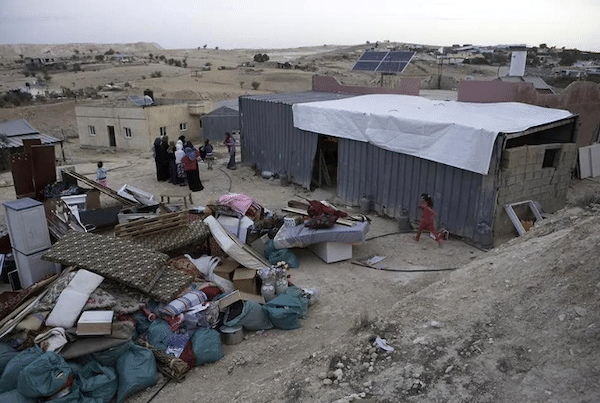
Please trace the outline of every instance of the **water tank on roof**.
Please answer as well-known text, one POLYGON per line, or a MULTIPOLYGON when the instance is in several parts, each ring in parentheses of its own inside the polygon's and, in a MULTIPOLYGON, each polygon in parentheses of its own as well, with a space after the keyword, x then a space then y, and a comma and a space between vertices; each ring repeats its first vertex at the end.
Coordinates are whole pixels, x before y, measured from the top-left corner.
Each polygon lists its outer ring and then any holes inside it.
POLYGON ((147 90, 143 90, 145 91, 143 92, 146 97, 146 95, 149 96, 154 102, 154 98, 153 91, 149 89, 145 89, 147 90))
POLYGON ((525 72, 527 53, 526 51, 513 51, 511 57, 511 63, 509 72, 509 76, 514 76, 523 77, 525 72))

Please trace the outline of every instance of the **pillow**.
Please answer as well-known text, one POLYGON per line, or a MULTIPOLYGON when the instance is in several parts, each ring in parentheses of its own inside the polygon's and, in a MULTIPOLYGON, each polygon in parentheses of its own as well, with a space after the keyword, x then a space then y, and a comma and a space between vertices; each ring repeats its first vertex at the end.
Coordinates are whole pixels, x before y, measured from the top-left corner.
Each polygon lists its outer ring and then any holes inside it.
POLYGON ((61 293, 53 309, 47 319, 46 324, 53 327, 61 327, 66 329, 74 326, 80 314, 83 307, 91 294, 103 280, 103 277, 94 273, 81 269, 76 274, 67 287, 61 293))

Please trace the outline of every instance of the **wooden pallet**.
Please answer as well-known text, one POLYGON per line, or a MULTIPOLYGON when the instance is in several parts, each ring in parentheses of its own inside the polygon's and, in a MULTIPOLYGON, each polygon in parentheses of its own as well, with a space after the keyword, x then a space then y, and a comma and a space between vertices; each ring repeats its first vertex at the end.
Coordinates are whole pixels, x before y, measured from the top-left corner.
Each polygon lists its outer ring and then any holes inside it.
POLYGON ((185 226, 189 224, 189 210, 183 210, 173 213, 161 214, 155 217, 138 219, 127 223, 121 224, 115 226, 115 237, 132 238, 151 235, 171 230, 185 226))

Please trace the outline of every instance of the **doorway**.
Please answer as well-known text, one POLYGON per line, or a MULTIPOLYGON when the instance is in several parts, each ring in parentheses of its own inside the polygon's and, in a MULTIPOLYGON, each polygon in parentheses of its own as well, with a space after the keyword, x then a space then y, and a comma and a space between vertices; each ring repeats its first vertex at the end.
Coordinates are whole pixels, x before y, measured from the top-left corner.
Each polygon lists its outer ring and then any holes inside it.
POLYGON ((111 147, 116 147, 116 141, 115 130, 114 126, 107 126, 108 131, 109 145, 111 147))
POLYGON ((316 153, 313 164, 312 182, 319 187, 337 187, 338 156, 338 138, 324 135, 319 135, 318 143, 316 153))

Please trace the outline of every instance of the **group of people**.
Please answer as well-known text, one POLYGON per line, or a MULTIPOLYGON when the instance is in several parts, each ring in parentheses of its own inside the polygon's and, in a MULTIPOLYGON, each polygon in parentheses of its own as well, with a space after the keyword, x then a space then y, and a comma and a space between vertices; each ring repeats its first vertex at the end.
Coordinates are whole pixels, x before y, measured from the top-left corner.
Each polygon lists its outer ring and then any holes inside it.
POLYGON ((176 142, 170 141, 166 135, 155 139, 153 151, 156 167, 157 181, 166 181, 173 184, 183 186, 187 185, 192 192, 204 190, 199 174, 198 162, 201 160, 206 162, 208 171, 213 169, 214 155, 214 147, 207 138, 204 144, 200 149, 196 149, 190 141, 186 141, 185 136, 180 136, 176 142))
MULTIPOLYGON (((153 147, 153 152, 156 165, 156 173, 158 181, 166 181, 173 184, 183 186, 188 185, 191 191, 195 192, 203 190, 203 186, 199 176, 198 161, 201 160, 206 162, 208 171, 213 169, 214 155, 214 147, 207 138, 204 144, 200 149, 196 149, 190 141, 186 141, 185 136, 180 136, 176 142, 168 140, 168 136, 163 136, 155 139, 153 147)), ((228 131, 225 135, 225 140, 223 144, 227 145, 229 156, 228 169, 236 169, 235 157, 236 149, 236 141, 228 131)))

